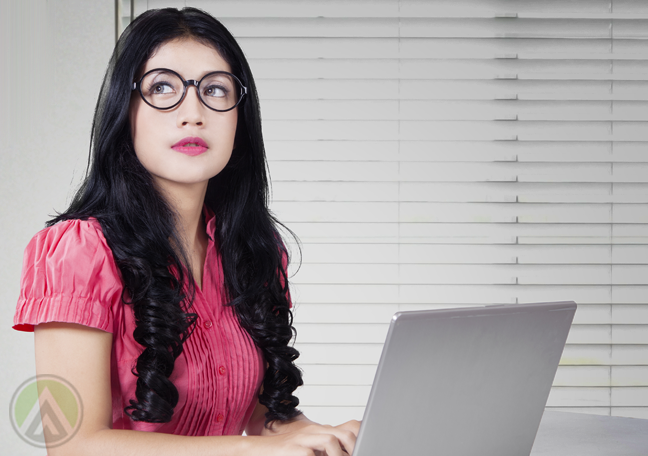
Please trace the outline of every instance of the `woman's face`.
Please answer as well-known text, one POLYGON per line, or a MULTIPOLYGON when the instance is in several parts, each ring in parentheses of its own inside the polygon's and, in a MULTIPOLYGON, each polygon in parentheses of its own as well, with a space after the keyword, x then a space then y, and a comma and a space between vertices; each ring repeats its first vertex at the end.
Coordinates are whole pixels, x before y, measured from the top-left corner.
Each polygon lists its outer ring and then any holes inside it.
MULTIPOLYGON (((130 124, 136 155, 144 167, 153 175, 156 182, 164 187, 175 184, 204 184, 223 169, 231 157, 237 124, 237 108, 224 112, 213 111, 202 103, 194 86, 188 86, 185 98, 178 106, 167 110, 158 110, 145 103, 137 91, 133 92, 130 107, 130 124), (194 145, 203 141, 206 149, 194 145)), ((168 42, 160 46, 153 56, 149 59, 139 77, 151 69, 164 68, 173 70, 187 80, 191 79, 200 80, 205 74, 216 71, 232 72, 230 66, 215 49, 191 39, 183 39, 168 42)))

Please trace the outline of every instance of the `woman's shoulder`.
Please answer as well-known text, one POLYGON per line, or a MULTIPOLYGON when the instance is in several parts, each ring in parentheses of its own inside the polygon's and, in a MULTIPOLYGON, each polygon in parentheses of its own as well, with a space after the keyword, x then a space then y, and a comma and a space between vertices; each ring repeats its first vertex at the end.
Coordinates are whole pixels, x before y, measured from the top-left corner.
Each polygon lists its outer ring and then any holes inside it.
POLYGON ((29 243, 26 250, 37 249, 56 249, 74 247, 71 251, 81 251, 90 246, 98 247, 102 245, 109 249, 102 232, 100 223, 94 218, 86 219, 70 219, 61 221, 51 226, 45 228, 35 234, 29 243))
POLYGON ((33 324, 49 321, 63 321, 80 323, 108 330, 110 319, 105 311, 120 300, 123 289, 123 285, 111 251, 107 244, 98 221, 94 219, 83 220, 76 219, 62 221, 38 232, 29 243, 24 254, 21 281, 21 292, 14 325, 26 326, 15 329, 31 330, 33 324), (100 303, 98 307, 91 303, 100 303))
POLYGON ((63 284, 82 277, 117 280, 117 270, 112 253, 103 234, 100 223, 94 217, 85 220, 77 219, 70 219, 59 222, 38 232, 31 240, 25 249, 23 265, 23 279, 35 276, 45 276, 52 279, 54 272, 57 284, 63 284))

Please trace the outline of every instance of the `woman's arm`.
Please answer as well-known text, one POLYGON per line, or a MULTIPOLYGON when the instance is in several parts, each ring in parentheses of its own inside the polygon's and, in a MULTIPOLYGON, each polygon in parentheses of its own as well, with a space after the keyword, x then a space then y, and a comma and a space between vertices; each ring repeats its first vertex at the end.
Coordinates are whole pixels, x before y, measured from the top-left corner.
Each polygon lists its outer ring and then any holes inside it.
POLYGON ((75 387, 83 404, 83 418, 78 431, 69 441, 59 446, 48 447, 49 456, 84 456, 93 455, 148 456, 219 455, 254 456, 313 456, 322 452, 329 456, 345 456, 335 435, 329 434, 277 433, 271 436, 212 436, 198 437, 182 436, 160 433, 112 429, 112 406, 110 376, 110 362, 112 337, 110 333, 76 324, 64 323, 46 323, 35 326, 36 371, 38 375, 50 374, 60 376, 75 387))
POLYGON ((301 414, 292 420, 283 422, 281 421, 272 421, 266 429, 265 424, 265 413, 269 410, 260 403, 258 403, 246 428, 246 434, 251 435, 271 436, 288 435, 319 435, 323 434, 332 435, 337 439, 341 446, 348 454, 352 454, 361 423, 355 420, 352 420, 337 426, 321 425, 308 419, 305 415, 301 414))

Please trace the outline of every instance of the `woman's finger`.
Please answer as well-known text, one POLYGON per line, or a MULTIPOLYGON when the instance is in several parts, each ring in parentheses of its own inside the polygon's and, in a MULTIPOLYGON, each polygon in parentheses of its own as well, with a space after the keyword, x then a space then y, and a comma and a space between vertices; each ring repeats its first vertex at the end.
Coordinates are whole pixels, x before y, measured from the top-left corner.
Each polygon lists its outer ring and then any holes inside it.
POLYGON ((317 453, 328 456, 347 456, 351 453, 348 453, 343 450, 338 437, 332 434, 310 434, 308 439, 307 446, 312 449, 317 453))
POLYGON ((356 435, 352 432, 347 430, 338 428, 331 429, 331 433, 335 436, 341 446, 346 453, 351 454, 354 448, 356 439, 356 435))
POLYGON ((355 420, 351 420, 349 421, 344 423, 337 426, 335 427, 342 429, 344 429, 350 431, 357 437, 361 425, 361 421, 355 420))

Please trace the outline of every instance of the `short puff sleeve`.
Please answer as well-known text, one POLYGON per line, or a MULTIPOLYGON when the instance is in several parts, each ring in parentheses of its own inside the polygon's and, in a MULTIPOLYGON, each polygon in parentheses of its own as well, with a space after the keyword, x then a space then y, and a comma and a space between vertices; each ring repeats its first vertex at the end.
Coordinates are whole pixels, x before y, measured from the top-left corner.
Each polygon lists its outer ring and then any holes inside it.
POLYGON ((48 322, 60 322, 75 323, 113 333, 113 310, 115 305, 120 305, 123 285, 111 252, 102 233, 100 224, 94 219, 63 221, 36 234, 25 249, 21 281, 21 290, 14 318, 14 329, 22 331, 33 331, 35 325, 48 322))

